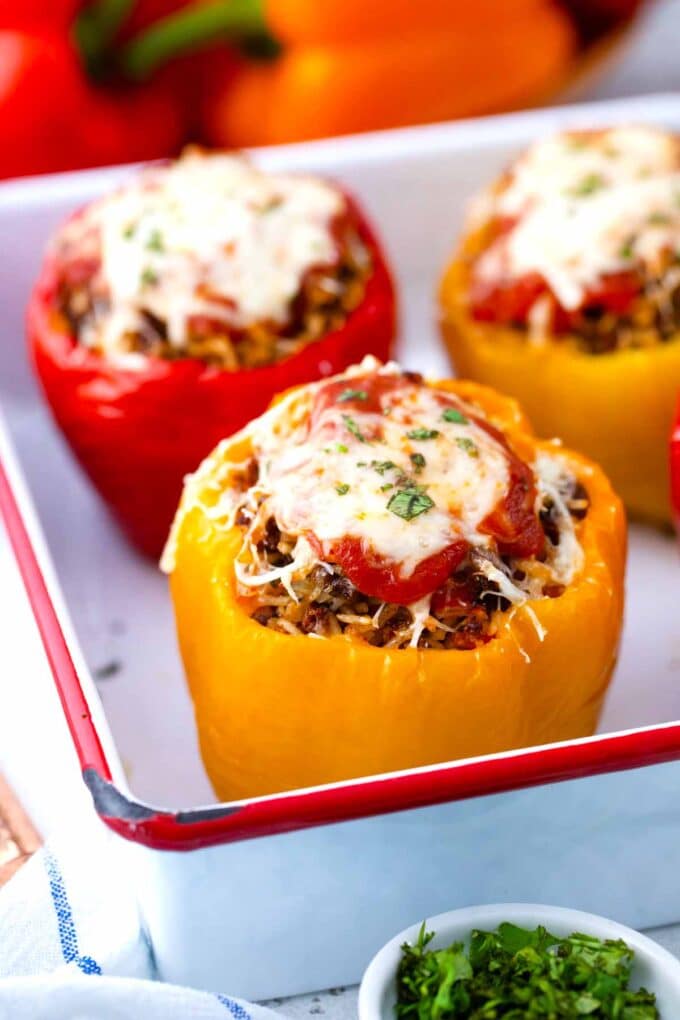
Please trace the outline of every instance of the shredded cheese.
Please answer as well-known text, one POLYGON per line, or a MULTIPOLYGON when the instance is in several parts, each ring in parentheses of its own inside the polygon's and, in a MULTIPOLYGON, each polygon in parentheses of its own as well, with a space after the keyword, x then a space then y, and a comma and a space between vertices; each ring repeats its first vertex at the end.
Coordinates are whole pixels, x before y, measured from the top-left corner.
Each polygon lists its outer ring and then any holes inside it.
POLYGON ((497 585, 500 595, 508 600, 511 604, 520 605, 527 601, 528 595, 527 591, 519 586, 511 580, 506 571, 497 566, 488 559, 482 559, 479 563, 479 570, 491 581, 497 585))
POLYGON ((411 632, 409 647, 414 648, 418 647, 419 641, 428 620, 430 613, 431 595, 428 595, 408 606, 412 617, 411 632))
POLYGON ((339 252, 333 234, 333 220, 347 208, 344 196, 334 187, 314 177, 265 174, 243 157, 223 154, 188 153, 168 166, 150 168, 117 192, 93 203, 66 228, 64 239, 98 244, 102 277, 111 300, 111 313, 83 331, 82 342, 114 354, 120 351, 123 334, 139 329, 147 313, 166 323, 169 342, 180 349, 185 343, 189 319, 202 315, 237 329, 261 322, 286 323, 290 314, 290 303, 300 289, 303 278, 312 267, 335 264, 339 252))
MULTIPOLYGON (((329 543, 352 535, 378 555, 400 562, 402 576, 409 576, 422 560, 437 553, 460 537, 485 546, 489 540, 479 533, 479 526, 505 493, 508 481, 507 460, 503 448, 488 433, 469 420, 449 423, 442 418, 444 408, 434 392, 425 386, 406 384, 399 392, 393 413, 388 416, 354 410, 349 416, 341 403, 327 409, 313 431, 293 443, 287 435, 275 436, 266 425, 255 437, 255 448, 263 452, 260 484, 271 490, 267 505, 282 531, 294 535, 312 531, 320 541, 329 543), (425 513, 406 520, 389 508, 400 476, 411 475, 435 504, 425 513), (411 456, 421 455, 425 465, 415 474, 411 456), (374 442, 367 439, 379 427, 380 439, 374 442), (354 434, 347 425, 348 416, 357 430, 354 434), (430 438, 412 438, 433 433, 430 438)), ((393 365, 379 371, 397 376, 398 371, 393 365)))
MULTIPOLYGON (((583 553, 566 500, 573 489, 573 479, 561 450, 540 454, 533 465, 537 491, 537 513, 548 500, 559 543, 548 543, 545 562, 517 561, 519 572, 498 557, 489 536, 479 526, 504 496, 509 482, 507 454, 501 443, 472 419, 480 411, 458 400, 454 409, 434 390, 404 376, 398 366, 368 360, 341 376, 352 393, 352 380, 369 372, 396 379, 398 385, 390 391, 390 414, 359 410, 361 400, 353 400, 349 423, 343 401, 318 405, 312 426, 311 417, 317 393, 336 378, 296 390, 242 432, 238 439, 247 438, 260 467, 258 481, 247 490, 230 491, 230 478, 247 469, 247 463, 234 464, 225 459, 233 438, 206 461, 188 483, 180 515, 198 499, 210 503, 206 510, 220 526, 231 527, 237 507, 247 512, 249 521, 234 569, 238 586, 249 593, 278 583, 288 595, 267 594, 262 603, 271 606, 300 601, 294 585, 319 567, 332 575, 338 568, 322 559, 307 537, 331 544, 352 535, 367 552, 398 564, 401 577, 409 577, 422 561, 462 538, 471 546, 475 571, 489 579, 489 592, 517 607, 542 596, 544 581, 568 585, 582 567, 583 553), (273 568, 260 542, 271 519, 290 542, 290 562, 273 568), (406 477, 428 501, 411 515, 401 516, 392 501, 406 477)), ((410 647, 417 647, 425 627, 448 628, 432 617, 430 593, 409 606, 411 621, 406 636, 410 647)), ((385 602, 370 612, 339 612, 336 619, 343 624, 380 628, 385 602)), ((172 567, 172 539, 163 567, 172 567)), ((392 641, 403 646, 405 634, 402 628, 392 641)), ((534 615, 537 634, 543 639, 542 628, 534 615)))
POLYGON ((481 280, 516 279, 535 273, 541 275, 565 310, 580 308, 589 289, 595 287, 603 276, 641 266, 652 276, 658 272, 663 255, 680 251, 680 145, 674 136, 650 127, 628 127, 584 134, 565 133, 534 145, 514 166, 506 186, 500 188, 492 203, 492 215, 518 219, 510 231, 497 239, 479 259, 474 270, 481 280))
MULTIPOLYGON (((446 421, 436 392, 420 384, 406 384, 399 390, 390 416, 353 410, 349 429, 342 402, 329 406, 311 431, 306 427, 312 396, 299 405, 288 430, 285 425, 289 409, 276 409, 250 427, 253 448, 261 463, 257 494, 268 493, 257 512, 262 516, 273 516, 281 532, 302 536, 312 531, 318 540, 330 544, 351 535, 379 556, 399 563, 402 576, 408 577, 422 561, 462 538, 484 553, 489 547, 489 539, 479 525, 504 496, 508 481, 506 453, 497 441, 462 413, 460 421, 446 421), (434 504, 424 513, 406 520, 389 508, 399 475, 413 476, 434 504), (416 476, 411 458, 415 452, 424 459, 416 476), (378 427, 380 431, 379 442, 368 439, 378 427)), ((565 537, 555 554, 554 572, 560 583, 568 582, 581 564, 581 553, 571 517, 557 486, 565 470, 561 460, 542 455, 534 466, 540 499, 547 493, 555 503, 560 531, 565 537)), ((487 558, 480 556, 480 568, 512 604, 525 602, 528 594, 487 558)), ((250 579, 249 584, 270 584, 271 570, 250 579)), ((399 367, 391 363, 376 370, 383 375, 399 375, 399 367)), ((294 567, 280 568, 288 578, 298 570, 297 555, 294 567)), ((324 384, 309 388, 310 395, 324 384)), ((357 373, 346 375, 350 381, 357 373)))

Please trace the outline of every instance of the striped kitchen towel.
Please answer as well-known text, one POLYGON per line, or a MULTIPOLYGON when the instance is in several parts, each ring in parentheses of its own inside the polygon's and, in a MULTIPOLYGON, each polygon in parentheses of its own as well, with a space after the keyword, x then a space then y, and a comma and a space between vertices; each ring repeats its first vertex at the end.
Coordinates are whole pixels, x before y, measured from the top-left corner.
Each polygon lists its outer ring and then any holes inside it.
POLYGON ((98 843, 96 853, 51 841, 25 864, 0 891, 0 1020, 139 1020, 169 1020, 191 1018, 212 1020, 272 1020, 276 1015, 267 1009, 224 995, 216 995, 165 984, 156 979, 153 953, 118 862, 107 860, 104 842, 98 843))

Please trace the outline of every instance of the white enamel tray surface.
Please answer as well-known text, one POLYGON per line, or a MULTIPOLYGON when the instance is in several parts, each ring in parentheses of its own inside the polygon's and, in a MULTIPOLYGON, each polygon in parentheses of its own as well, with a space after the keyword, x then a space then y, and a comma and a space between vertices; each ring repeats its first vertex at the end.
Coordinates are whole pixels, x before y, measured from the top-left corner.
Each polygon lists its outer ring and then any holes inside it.
MULTIPOLYGON (((0 186, 0 308, 0 399, 85 660, 99 692, 120 763, 133 795, 162 807, 187 808, 215 800, 198 754, 191 706, 176 649, 171 610, 164 576, 129 550, 70 457, 39 398, 25 358, 23 334, 24 305, 49 232, 70 211, 128 177, 130 168, 117 168, 8 183, 0 186)), ((406 366, 436 375, 450 373, 435 327, 435 286, 460 227, 465 201, 529 141, 565 125, 604 125, 611 122, 649 121, 680 129, 680 100, 662 96, 543 111, 267 150, 256 155, 266 167, 317 171, 333 176, 353 190, 368 209, 384 239, 400 288, 403 323, 398 355, 406 366)), ((609 732, 680 719, 680 632, 677 621, 680 569, 673 540, 656 532, 635 527, 631 535, 626 629, 619 663, 600 729, 609 732)))

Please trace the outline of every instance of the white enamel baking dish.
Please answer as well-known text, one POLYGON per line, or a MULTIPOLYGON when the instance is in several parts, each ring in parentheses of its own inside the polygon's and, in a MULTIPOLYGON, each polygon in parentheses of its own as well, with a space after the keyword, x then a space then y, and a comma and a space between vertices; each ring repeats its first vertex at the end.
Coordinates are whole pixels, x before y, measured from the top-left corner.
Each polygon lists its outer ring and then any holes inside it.
MULTIPOLYGON (((164 577, 128 549, 70 458, 37 393, 23 350, 23 308, 49 230, 72 209, 126 177, 130 169, 116 168, 5 184, 0 189, 0 400, 6 423, 0 435, 0 507, 45 645, 83 775, 97 810, 130 866, 161 973, 165 979, 261 999, 353 982, 385 938, 414 919, 454 906, 503 900, 553 902, 604 914, 638 927, 680 921, 680 888, 675 864, 680 837, 680 635, 677 622, 680 569, 672 539, 641 527, 632 529, 627 620, 622 654, 598 737, 232 804, 216 804, 198 755, 191 706, 182 678, 164 577)), ((400 283, 403 320, 400 356, 409 367, 437 375, 449 371, 434 328, 434 287, 458 231, 465 200, 526 143, 558 126, 648 120, 680 129, 680 100, 664 96, 544 111, 261 151, 258 158, 269 167, 317 170, 339 178, 365 202, 385 241, 400 283)))

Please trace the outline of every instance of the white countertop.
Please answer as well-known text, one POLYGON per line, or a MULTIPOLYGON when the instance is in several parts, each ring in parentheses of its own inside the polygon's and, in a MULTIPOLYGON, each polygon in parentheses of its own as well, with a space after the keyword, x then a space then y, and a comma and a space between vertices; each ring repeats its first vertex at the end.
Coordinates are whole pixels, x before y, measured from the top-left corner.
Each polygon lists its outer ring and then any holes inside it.
MULTIPOLYGON (((15 670, 6 670, 0 680, 0 769, 32 812, 36 823, 43 834, 48 834, 56 824, 74 823, 81 811, 90 809, 84 787, 67 781, 68 774, 77 765, 70 750, 64 752, 67 741, 65 723, 61 732, 55 734, 54 713, 56 694, 40 649, 33 621, 4 534, 0 531, 0 613, 3 620, 12 620, 12 626, 3 630, 4 660, 15 664, 15 670), (29 718, 32 726, 24 728, 21 721, 29 718), (59 742, 61 753, 54 753, 55 741, 59 742), (36 786, 40 783, 40 797, 36 797, 36 786)), ((680 89, 680 63, 677 50, 680 37, 680 0, 658 0, 643 17, 616 65, 584 94, 584 98, 598 99, 680 89)), ((356 1017, 356 988, 338 988, 330 991, 271 1003, 282 1015, 292 1018, 322 1016, 329 1020, 346 1020, 356 1017)), ((679 925, 655 930, 649 933, 673 953, 680 956, 680 929, 679 925)))

